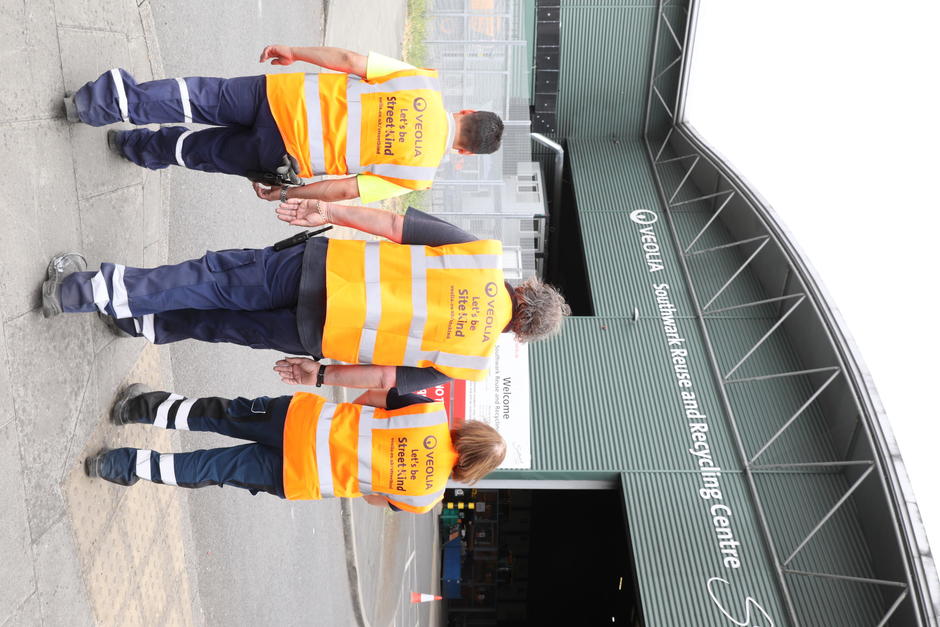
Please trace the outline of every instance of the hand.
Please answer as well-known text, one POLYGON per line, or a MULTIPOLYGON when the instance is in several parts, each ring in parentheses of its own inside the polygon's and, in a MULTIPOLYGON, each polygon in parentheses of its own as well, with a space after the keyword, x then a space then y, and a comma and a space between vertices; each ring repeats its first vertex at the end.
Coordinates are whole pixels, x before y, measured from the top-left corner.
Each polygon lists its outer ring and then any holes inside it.
POLYGON ((280 204, 276 210, 278 218, 294 226, 309 227, 319 227, 330 222, 325 218, 330 216, 331 204, 325 201, 290 198, 285 202, 280 204), (322 215, 318 208, 322 209, 322 215))
POLYGON ((259 60, 260 64, 270 59, 272 65, 280 65, 284 66, 291 65, 295 60, 292 47, 283 45, 271 45, 264 47, 259 60))
POLYGON ((315 360, 307 358, 291 357, 287 357, 276 362, 274 369, 279 375, 284 383, 295 385, 315 385, 320 364, 315 360))
POLYGON ((273 185, 275 186, 267 186, 259 182, 253 182, 252 186, 259 199, 270 201, 274 201, 279 199, 281 186, 273 185))

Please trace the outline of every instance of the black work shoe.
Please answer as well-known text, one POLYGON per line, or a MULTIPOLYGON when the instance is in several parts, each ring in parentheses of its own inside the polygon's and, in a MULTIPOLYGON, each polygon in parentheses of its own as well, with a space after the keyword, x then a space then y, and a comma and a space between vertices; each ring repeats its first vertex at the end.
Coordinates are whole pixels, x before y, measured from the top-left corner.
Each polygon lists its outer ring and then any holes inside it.
POLYGON ((140 383, 134 383, 127 386, 123 389, 112 407, 110 418, 112 423, 116 425, 124 425, 136 422, 129 414, 128 407, 129 401, 138 396, 153 391, 147 385, 140 383))
POLYGON ((123 159, 129 160, 122 150, 123 143, 120 138, 121 132, 113 129, 107 131, 106 137, 108 149, 113 153, 123 159))
POLYGON ((86 458, 84 462, 84 473, 90 478, 99 478, 119 485, 128 486, 135 485, 140 478, 136 476, 131 476, 129 480, 118 479, 107 476, 105 467, 107 460, 107 455, 115 449, 100 449, 94 456, 86 458))
POLYGON ((76 123, 81 122, 76 105, 74 101, 74 92, 67 92, 63 99, 64 108, 67 122, 76 123))
POLYGON ((42 286, 42 311, 44 318, 54 317, 62 313, 62 308, 59 293, 59 289, 64 279, 72 273, 86 270, 87 264, 85 259, 80 253, 62 253, 53 257, 47 267, 47 277, 42 286))
POLYGON ((99 318, 114 336, 119 338, 130 337, 135 337, 123 329, 118 325, 114 318, 99 311, 97 314, 99 318))
POLYGON ((93 456, 87 457, 84 462, 84 471, 86 475, 91 478, 101 478, 101 470, 105 455, 111 450, 109 449, 102 449, 93 456))

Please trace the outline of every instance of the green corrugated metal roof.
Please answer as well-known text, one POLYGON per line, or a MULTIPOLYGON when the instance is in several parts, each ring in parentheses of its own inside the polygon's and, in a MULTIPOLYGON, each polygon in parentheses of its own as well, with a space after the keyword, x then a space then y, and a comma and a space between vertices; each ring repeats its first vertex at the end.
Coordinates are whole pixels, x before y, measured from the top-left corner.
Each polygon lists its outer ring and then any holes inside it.
MULTIPOLYGON (((625 473, 622 479, 629 528, 634 548, 640 595, 646 625, 677 627, 727 627, 732 624, 709 594, 709 588, 723 608, 738 619, 743 619, 745 601, 749 596, 772 616, 777 627, 786 623, 779 620, 784 614, 773 579, 773 566, 764 551, 743 477, 736 473, 725 473, 722 478, 723 500, 710 502, 696 497, 699 481, 695 473, 672 472, 655 474, 625 473), (729 508, 717 510, 717 516, 731 512, 728 517, 741 563, 739 568, 729 568, 724 564, 711 509, 716 504, 729 508)), ((749 625, 769 625, 753 607, 749 625)))

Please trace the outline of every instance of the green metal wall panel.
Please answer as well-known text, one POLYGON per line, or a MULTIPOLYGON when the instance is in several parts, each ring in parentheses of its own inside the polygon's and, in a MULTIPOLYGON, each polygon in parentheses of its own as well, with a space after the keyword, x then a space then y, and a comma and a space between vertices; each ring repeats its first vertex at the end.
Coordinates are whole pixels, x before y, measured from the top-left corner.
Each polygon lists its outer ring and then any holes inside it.
POLYGON ((642 131, 646 108, 648 82, 657 13, 655 0, 624 0, 620 2, 567 0, 563 3, 561 17, 561 65, 558 107, 558 134, 563 137, 616 135, 637 138, 642 131))
MULTIPOLYGON (((695 458, 689 454, 689 433, 679 389, 670 362, 670 354, 660 321, 647 318, 636 322, 621 318, 570 318, 562 335, 531 345, 530 354, 533 470, 695 470, 695 458)), ((728 469, 739 468, 739 463, 715 393, 704 349, 698 341, 694 319, 678 319, 682 334, 688 338, 689 369, 694 379, 700 412, 708 417, 712 454, 728 469)))
MULTIPOLYGON (((649 79, 657 22, 658 0, 563 0, 561 15, 561 66, 558 101, 558 135, 563 138, 616 136, 631 139, 639 139, 644 131, 649 79)), ((683 37, 686 18, 686 7, 676 4, 666 7, 665 12, 678 36, 683 37)), ((661 29, 659 41, 665 52, 674 56, 679 52, 667 29, 661 29)), ((676 88, 666 84, 664 96, 670 103, 675 99, 676 88)), ((656 117, 657 123, 664 123, 666 118, 656 117)))
POLYGON ((662 260, 675 258, 675 251, 665 220, 658 220, 653 224, 638 224, 630 219, 633 210, 655 210, 658 217, 658 201, 643 145, 638 141, 604 139, 573 139, 568 142, 582 232, 585 242, 585 255, 594 298, 595 311, 598 315, 617 316, 632 316, 636 308, 641 317, 660 317, 656 300, 650 298, 652 286, 665 283, 676 288, 670 291, 671 299, 680 315, 694 315, 678 265, 657 263, 662 260), (651 236, 655 236, 655 241, 643 241, 651 236))
MULTIPOLYGON (((656 72, 665 70, 658 84, 668 108, 677 101, 679 64, 667 67, 681 52, 677 40, 684 39, 688 2, 669 3, 656 37, 658 0, 563 0, 561 18, 561 69, 558 102, 558 135, 566 144, 596 318, 571 318, 560 336, 531 346, 532 441, 533 470, 513 472, 515 477, 575 478, 620 473, 646 625, 731 625, 708 594, 706 584, 710 577, 728 578, 729 587, 716 589, 739 618, 747 595, 762 602, 778 627, 788 624, 770 555, 772 549, 762 533, 742 462, 760 450, 800 410, 799 418, 759 456, 762 464, 843 460, 844 442, 837 447, 819 401, 806 404, 826 375, 802 375, 732 384, 725 388, 734 416, 727 415, 679 257, 685 249, 706 252, 685 257, 700 305, 715 297, 712 309, 749 303, 786 294, 788 275, 771 273, 770 288, 759 282, 754 266, 741 267, 757 244, 723 247, 750 235, 748 219, 736 221, 733 236, 719 219, 702 233, 721 200, 698 198, 719 191, 717 180, 691 176, 674 196, 667 221, 643 140, 653 46, 659 49, 656 72), (721 562, 710 504, 696 492, 703 481, 677 384, 653 285, 667 284, 698 402, 707 419, 709 453, 721 468, 722 501, 733 504, 732 524, 747 567, 730 572, 721 562), (640 225, 630 212, 649 210, 663 269, 650 272, 640 225), (738 450, 732 424, 736 424, 743 452, 738 450), (672 242, 670 225, 675 229, 678 245, 672 242)), ((852 484, 854 471, 797 468, 755 471, 754 483, 779 560, 785 559, 852 484)), ((820 579, 790 574, 784 576, 801 625, 876 625, 896 597, 869 584, 820 579)), ((876 576, 852 497, 790 563, 793 568, 863 577, 876 576)), ((704 318, 720 377, 725 374, 774 326, 784 307, 778 303, 731 310, 704 318)), ((804 367, 783 325, 736 370, 735 378, 779 373, 804 367)), ((674 190, 687 174, 692 160, 679 159, 659 168, 665 190, 674 190)), ((672 123, 660 107, 654 107, 653 128, 672 123)), ((660 158, 680 157, 669 146, 660 158)))
MULTIPOLYGON (((722 499, 707 501, 697 495, 700 481, 695 473, 669 473, 653 474, 636 472, 623 474, 623 491, 638 577, 641 603, 646 625, 666 627, 727 627, 732 624, 709 594, 709 580, 711 590, 727 612, 741 620, 746 598, 751 597, 771 616, 775 627, 787 624, 773 579, 773 566, 767 557, 742 474, 728 472, 721 477, 722 499), (716 533, 714 515, 725 515, 734 537, 723 541, 740 543, 735 547, 721 545, 716 533), (740 561, 739 568, 729 568, 723 561, 722 548, 736 550, 740 561)), ((753 607, 749 625, 770 625, 753 607)))
MULTIPOLYGON (((735 495, 735 527, 748 542, 753 568, 731 580, 732 585, 765 594, 776 625, 788 624, 767 558, 770 548, 764 544, 734 438, 691 299, 641 143, 604 138, 569 140, 569 154, 597 318, 573 318, 559 337, 532 346, 533 467, 538 471, 621 471, 640 581, 642 601, 649 625, 723 625, 725 620, 704 591, 702 576, 715 570, 708 514, 695 490, 697 458, 690 453, 691 437, 676 383, 653 285, 668 283, 670 300, 676 307, 675 323, 686 347, 696 396, 709 423, 709 453, 722 470, 721 480, 735 495), (664 268, 651 274, 637 236, 639 226, 629 216, 635 209, 651 210, 664 268)), ((851 482, 844 473, 827 474, 805 469, 762 473, 755 481, 767 508, 772 537, 779 539, 778 556, 783 560, 838 499, 851 482)), ((821 382, 818 374, 731 385, 728 389, 745 456, 753 455, 799 410, 821 382)), ((874 624, 892 601, 866 584, 808 582, 798 575, 786 575, 797 614, 803 624, 849 625, 874 624), (838 603, 826 603, 826 596, 841 593, 838 603)), ((838 511, 794 561, 793 566, 870 577, 873 570, 853 508, 838 511)), ((771 329, 781 313, 777 305, 740 309, 705 318, 719 372, 726 373, 771 329)), ((815 402, 760 457, 762 463, 836 460, 844 451, 835 451, 821 409, 815 402)), ((686 258, 701 300, 712 297, 740 268, 752 249, 732 247, 686 258)), ((739 367, 734 377, 756 376, 804 368, 782 326, 739 367)), ((713 202, 690 202, 670 213, 682 248, 697 235, 714 211, 713 202)), ((777 295, 768 295, 748 266, 727 286, 715 306, 737 305, 777 295)), ((703 234, 692 250, 724 245, 735 240, 719 219, 703 234)), ((715 190, 700 190, 690 181, 673 200, 692 199, 715 190)), ((673 188, 686 172, 679 163, 665 178, 673 188)))

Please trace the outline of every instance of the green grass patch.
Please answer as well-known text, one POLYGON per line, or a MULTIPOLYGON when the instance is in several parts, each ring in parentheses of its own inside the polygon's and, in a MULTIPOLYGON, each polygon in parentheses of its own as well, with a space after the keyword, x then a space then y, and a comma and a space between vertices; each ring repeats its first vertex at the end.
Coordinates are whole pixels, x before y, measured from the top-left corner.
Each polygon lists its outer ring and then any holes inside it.
POLYGON ((413 207, 422 211, 427 212, 431 212, 431 197, 429 191, 412 191, 399 196, 387 199, 381 201, 381 206, 384 210, 403 215, 409 207, 413 207))
POLYGON ((431 210, 431 198, 430 191, 412 191, 404 194, 400 197, 403 205, 407 209, 408 206, 427 212, 431 210))
POLYGON ((428 59, 428 50, 425 41, 427 37, 428 17, 428 6, 429 0, 407 0, 407 16, 403 41, 402 60, 417 67, 424 67, 428 59))

